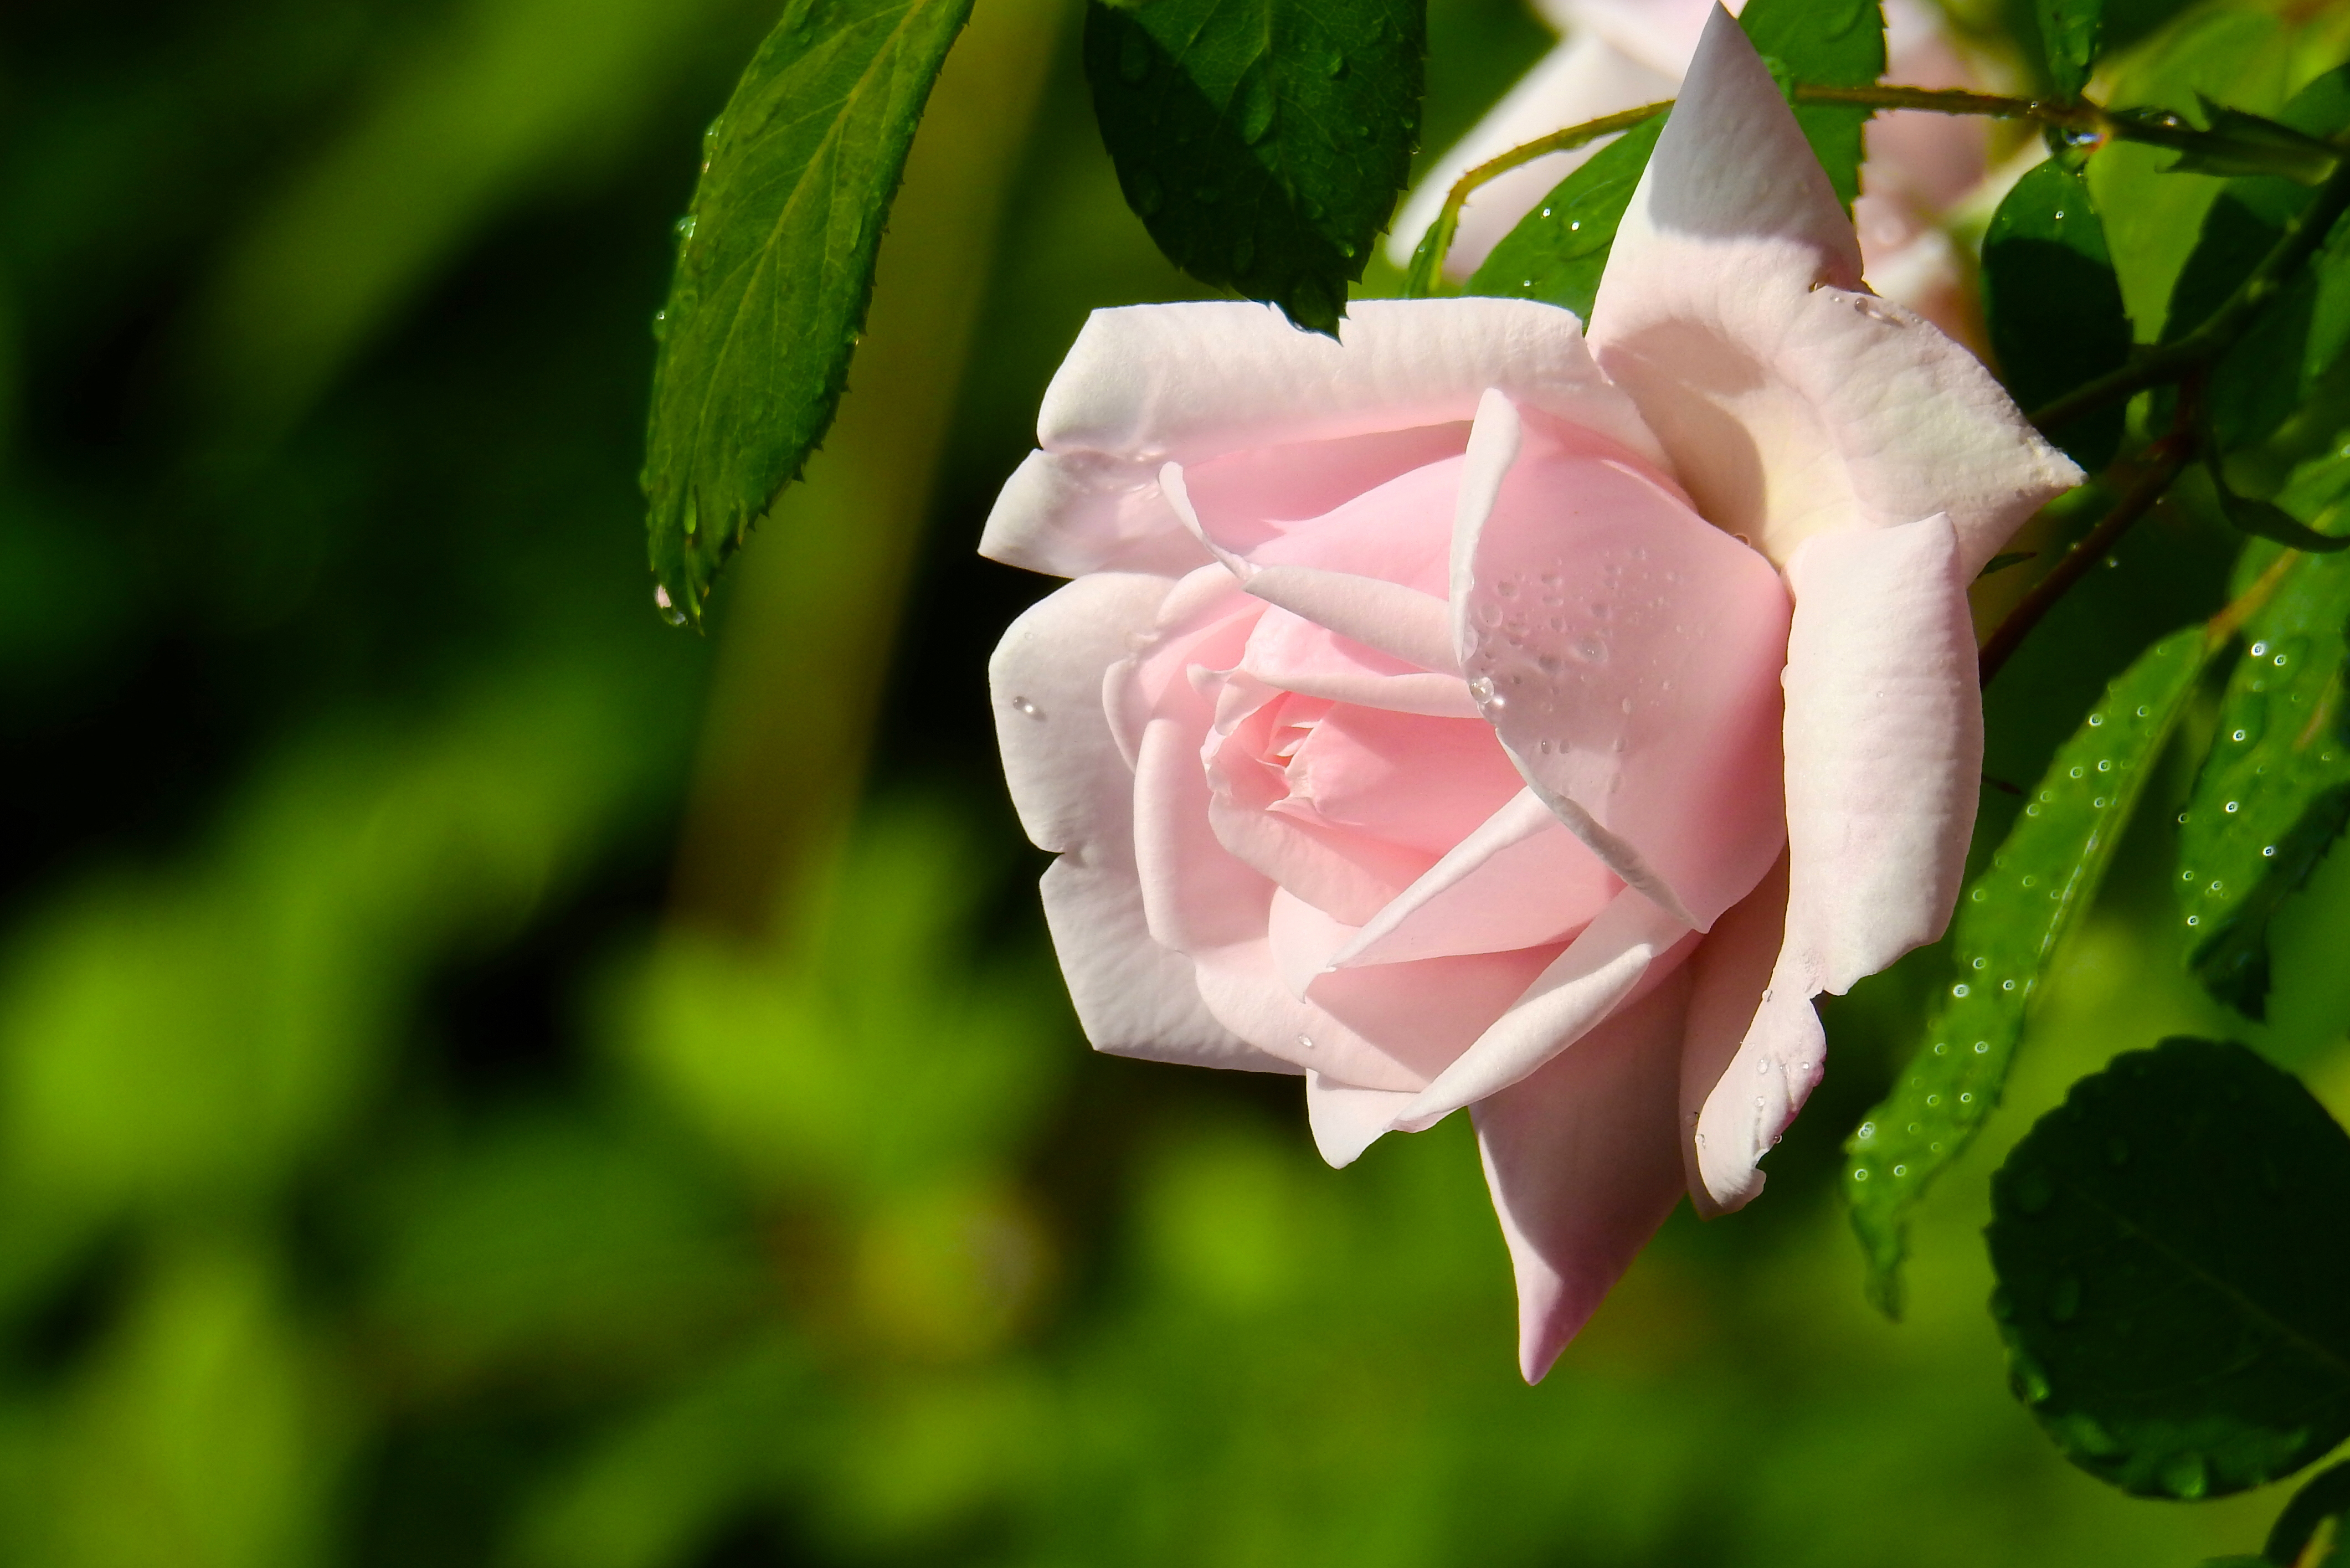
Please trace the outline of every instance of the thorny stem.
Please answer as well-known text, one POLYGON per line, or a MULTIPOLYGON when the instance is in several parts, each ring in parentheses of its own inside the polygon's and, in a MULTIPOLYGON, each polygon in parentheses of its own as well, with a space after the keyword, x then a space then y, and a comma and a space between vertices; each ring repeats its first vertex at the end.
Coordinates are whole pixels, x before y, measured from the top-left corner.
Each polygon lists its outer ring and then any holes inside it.
POLYGON ((1555 153, 1575 150, 1596 140, 1634 128, 1671 109, 1669 99, 1563 129, 1513 149, 1468 171, 1451 186, 1437 218, 1416 249, 1407 278, 1406 297, 1424 298, 1432 292, 1444 255, 1450 249, 1465 201, 1480 186, 1519 167, 1555 153))
MULTIPOLYGON (((2123 139, 2182 149, 2194 147, 2209 137, 2180 117, 2162 111, 2110 111, 2090 101, 2024 99, 1969 91, 1891 85, 1836 87, 1796 85, 1792 93, 1797 104, 1831 105, 2027 119, 2066 131, 2083 140, 2123 139)), ((1406 297, 1425 297, 1432 292, 1467 199, 1482 184, 1544 156, 1577 149, 1601 138, 1627 130, 1671 109, 1669 99, 1569 127, 1514 148, 1464 172, 1450 190, 1438 217, 1416 249, 1407 278, 1406 297)))
POLYGON ((2147 467, 2098 523, 2061 557, 2054 567, 2027 592, 1985 641, 1979 653, 1979 683, 1987 688, 1994 675, 2053 605, 2114 547, 2134 524, 2155 506, 2197 452, 2199 386, 2190 386, 2180 400, 2180 410, 2169 431, 2146 451, 2147 467))

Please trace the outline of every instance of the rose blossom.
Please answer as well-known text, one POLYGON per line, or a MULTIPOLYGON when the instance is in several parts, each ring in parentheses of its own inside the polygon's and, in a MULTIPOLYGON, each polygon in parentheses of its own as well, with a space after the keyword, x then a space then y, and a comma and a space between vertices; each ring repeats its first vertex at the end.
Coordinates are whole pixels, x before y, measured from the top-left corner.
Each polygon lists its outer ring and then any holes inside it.
POLYGON ((1763 1184, 1758 1164, 1819 1077, 1825 1045, 1811 997, 1845 989, 1945 928, 1976 810, 1981 723, 1966 587, 2022 518, 2080 475, 2033 433, 1977 360, 1927 324, 1861 290, 1856 237, 1771 79, 1733 21, 1717 11, 1617 241, 1586 339, 1571 313, 1534 302, 1479 298, 1357 303, 1337 345, 1245 303, 1156 306, 1096 313, 1045 395, 1036 452, 1004 486, 981 546, 993 558, 1073 578, 1011 627, 990 667, 1006 775, 1026 832, 1058 857, 1042 881, 1046 916, 1081 1023, 1105 1052, 1305 1075, 1313 1136, 1331 1164, 1470 1106, 1519 1285, 1523 1371, 1538 1379, 1686 1189, 1706 1213, 1740 1206, 1763 1184))
MULTIPOLYGON (((1711 6, 1711 0, 1538 0, 1537 9, 1565 36, 1422 180, 1399 213, 1388 250, 1397 265, 1406 265, 1453 183, 1471 167, 1558 130, 1674 96, 1711 6)), ((1983 126, 1970 118, 1908 111, 1878 114, 1867 126, 1862 195, 1854 206, 1866 279, 1875 291, 1918 311, 1957 336, 1972 331, 1960 261, 1939 219, 1984 179, 1988 146, 1983 126)), ((1544 157, 1479 187, 1464 204, 1445 271, 1457 279, 1471 273, 1507 233, 1564 178, 1598 150, 1596 146, 1544 157)), ((1907 86, 1982 88, 1975 71, 1950 44, 1931 5, 1922 0, 1886 0, 1887 77, 1907 86)))

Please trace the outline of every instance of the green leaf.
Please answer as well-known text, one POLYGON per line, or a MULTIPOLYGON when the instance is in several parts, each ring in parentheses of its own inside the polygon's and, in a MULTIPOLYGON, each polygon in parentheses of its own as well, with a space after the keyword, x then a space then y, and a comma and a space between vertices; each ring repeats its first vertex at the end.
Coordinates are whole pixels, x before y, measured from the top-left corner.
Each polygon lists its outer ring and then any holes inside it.
POLYGON ((1536 299, 1564 306, 1586 322, 1622 217, 1665 123, 1661 116, 1627 131, 1570 173, 1497 244, 1463 287, 1467 294, 1536 299))
POLYGON ((2323 183, 2334 168, 2338 155, 2327 142, 2297 130, 2290 125, 2229 107, 2199 93, 2207 130, 2181 150, 2169 171, 2231 176, 2277 176, 2312 186, 2323 183))
POLYGON ((2002 552, 1993 556, 1978 575, 1979 581, 2034 558, 2039 555, 2038 551, 2021 551, 2017 552, 2002 552))
POLYGON ((2330 556, 2299 562, 2246 628, 2247 644, 2231 671, 2214 742, 2200 769, 2182 820, 2178 847, 2181 914, 2189 929, 2190 968, 2214 995, 2253 1019, 2262 1017, 2270 977, 2265 933, 2283 898, 2304 885, 2350 817, 2350 732, 2345 725, 2345 622, 2350 622, 2350 557, 2330 556))
MULTIPOLYGON (((2088 181, 2051 160, 2028 171, 2001 202, 1985 234, 1982 257, 1984 300, 1991 343, 2008 385, 2022 408, 2037 408, 2126 362, 2134 337, 2088 181)), ((2081 418, 2054 433, 2067 452, 2089 470, 2100 469, 2111 459, 2122 435, 2124 410, 2118 405, 2081 418)))
POLYGON ((2245 533, 2309 553, 2330 554, 2350 547, 2350 536, 2321 534, 2272 502, 2239 495, 2222 483, 2214 483, 2220 510, 2230 524, 2245 533))
MULTIPOLYGON (((1752 0, 1738 17, 1752 42, 1783 82, 1809 86, 1862 87, 1877 81, 1886 68, 1883 13, 1879 0, 1752 0)), ((1831 105, 1801 105, 1793 111, 1842 202, 1849 209, 1858 192, 1864 128, 1872 111, 1866 109, 1831 105)))
POLYGON ((2196 626, 2158 641, 2112 683, 2084 725, 2060 749, 2002 846, 1958 905, 1951 939, 1960 974, 1930 1018, 1923 1044, 1894 1090, 1871 1112, 1846 1145, 1846 1193, 1870 1272, 1868 1294, 1887 1314, 1898 1317, 1908 1213, 1937 1175, 1959 1156, 1996 1105, 2033 996, 2063 936, 2091 901, 2168 735, 2190 698, 2205 661, 2205 631, 2196 626))
POLYGON ((652 568, 671 619, 696 618, 720 568, 782 489, 797 476, 831 422, 870 296, 879 243, 918 119, 949 48, 968 16, 972 0, 790 0, 782 20, 763 43, 703 142, 704 166, 681 234, 676 275, 655 331, 661 343, 654 377, 645 473, 652 568))
POLYGON ((2350 1525, 2350 1461, 2324 1469, 2302 1487, 2279 1517, 2264 1546, 2261 1560, 2285 1568, 2302 1563, 2313 1542, 2319 1542, 2319 1554, 2307 1560, 2307 1568, 2323 1568, 2343 1561, 2350 1525), (2320 1530, 2330 1525, 2329 1539, 2319 1541, 2320 1530))
POLYGON ((2350 1436, 2350 1249, 2342 1245, 2341 1216, 2350 1206, 2350 1138, 2298 1081, 2241 1045, 2181 1037, 2117 1057, 2105 1071, 2082 1079, 2015 1148, 1992 1180, 1993 1218, 1985 1233, 2000 1285, 1993 1298, 2017 1392, 2068 1459, 2111 1484, 2136 1494, 2190 1499, 2230 1493, 2290 1474, 2350 1436))
MULTIPOLYGON (((2329 317, 2324 335, 2318 332, 2317 317, 2330 265, 2323 256, 2311 270, 2293 278, 2216 367, 2207 393, 2213 433, 2225 450, 2262 440, 2282 424, 2339 350, 2339 332, 2350 332, 2350 317, 2329 317)), ((2293 179, 2269 174, 2232 179, 2225 185, 2206 215, 2195 245, 2173 286, 2161 336, 2173 342, 2193 331, 2237 290, 2314 198, 2314 192, 2293 179)), ((2329 137, 2350 127, 2350 66, 2314 80, 2286 105, 2272 128, 2279 137, 2329 137)), ((2270 125, 2255 117, 2212 109, 2215 126, 2223 112, 2241 121, 2270 125)), ((2350 292, 2332 302, 2333 311, 2350 310, 2350 292)))
POLYGON ((1193 277, 1278 305, 1296 326, 1335 335, 1350 282, 1357 279, 1407 179, 1418 132, 1425 40, 1425 0, 1366 0, 1354 5, 1314 6, 1293 0, 1158 0, 1127 8, 1089 0, 1083 52, 1099 125, 1127 201, 1168 257, 1193 277))
POLYGON ((2076 99, 2086 82, 2100 48, 2104 17, 2104 0, 2036 0, 2035 13, 2051 78, 2060 97, 2076 99))

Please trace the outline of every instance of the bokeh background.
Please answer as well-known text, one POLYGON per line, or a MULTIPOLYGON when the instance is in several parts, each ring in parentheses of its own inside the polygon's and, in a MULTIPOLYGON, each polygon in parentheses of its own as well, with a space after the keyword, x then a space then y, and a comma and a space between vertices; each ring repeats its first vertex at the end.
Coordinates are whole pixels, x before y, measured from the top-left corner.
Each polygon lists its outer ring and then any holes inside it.
MULTIPOLYGON (((1892 1075, 1945 959, 1928 951, 1830 1007, 1832 1070, 1752 1210, 1707 1226, 1682 1210, 1541 1387, 1516 1379, 1509 1270, 1462 1117, 1332 1173, 1312 1153, 1296 1083, 1093 1056, 1062 999, 993 755, 983 664, 1000 628, 1048 585, 971 555, 989 498, 1027 447, 1042 387, 1088 307, 1190 296, 1119 202, 1076 69, 1075 0, 982 0, 917 145, 851 393, 834 437, 723 587, 708 639, 661 624, 643 566, 636 477, 657 307, 705 124, 772 16, 764 0, 12 0, 0 16, 0 1562, 77 1568, 742 1568, 775 1564, 2171 1564, 2256 1546, 2275 1496, 2198 1506, 2126 1501, 2061 1462, 2007 1392, 1980 1241, 1986 1171, 2074 1075, 2179 1027, 2248 1036, 2350 1108, 2350 868, 2334 863, 2283 919, 2272 1024, 2230 1023, 2179 973, 2158 799, 2042 1011, 2002 1118, 1925 1212, 1904 1324, 1871 1314, 1834 1189, 1837 1143, 1892 1075)), ((2065 606, 1992 691, 1993 774, 2022 783, 2138 645, 2217 603, 2230 545, 2189 492, 2065 606)), ((2348 52, 2336 6, 2140 4, 2126 29, 2199 29, 2159 73, 2109 72, 2118 98, 2188 103, 2196 87, 2258 111, 2348 52)), ((1432 0, 1428 142, 1445 146, 1549 41, 1521 0, 1432 0)), ((2183 246, 2213 182, 2186 176, 2165 223, 2183 246)), ((1990 11, 1960 21, 1997 56, 2014 30, 1990 11)))

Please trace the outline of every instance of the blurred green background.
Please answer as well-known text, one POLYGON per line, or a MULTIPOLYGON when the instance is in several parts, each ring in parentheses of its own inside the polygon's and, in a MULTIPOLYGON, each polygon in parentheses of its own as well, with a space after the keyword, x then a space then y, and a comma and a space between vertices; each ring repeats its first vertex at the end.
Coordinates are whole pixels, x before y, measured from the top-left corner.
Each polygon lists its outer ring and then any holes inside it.
MULTIPOLYGON (((2274 1497, 2195 1507, 2125 1501, 2061 1462, 2006 1392, 1980 1242, 1986 1170, 2074 1075, 2173 1028, 2231 1029, 2177 971, 2164 811, 2149 811, 2096 919, 2066 958, 1994 1135, 1934 1197, 1920 1230, 1907 1324, 1871 1314, 1833 1188, 1837 1142, 1888 1080, 1943 958, 1929 951, 1831 1006, 1832 1072, 1752 1210, 1708 1226, 1680 1212, 1542 1387, 1518 1383, 1508 1265, 1461 1118, 1331 1173, 1312 1154, 1296 1083, 1092 1056, 1066 1012, 993 758, 983 662, 1003 624, 1049 585, 971 556, 988 500, 1026 448, 1042 387, 1088 307, 1189 295, 1119 203, 1077 72, 1073 0, 982 0, 917 147, 841 425, 724 587, 708 641, 666 628, 650 604, 635 483, 656 308, 705 123, 772 16, 755 0, 12 0, 0 23, 0 1562, 82 1567, 737 1568, 765 1564, 2175 1563, 2256 1545, 2274 1497)), ((2227 546, 2189 494, 2070 602, 1993 691, 1993 773, 2026 782, 2101 682, 2150 636, 2216 604, 2227 546)), ((2350 867, 2335 864, 2284 919, 2268 1049, 2350 1106, 2350 867)), ((2133 90, 2170 102, 2199 85, 2258 110, 2340 57, 2338 13, 2228 4, 2171 20, 2197 40, 2133 90)), ((1445 146, 1548 41, 1520 0, 1434 0, 1428 143, 1445 146)), ((2213 182, 2184 176, 2165 231, 2189 235, 2213 182)))

